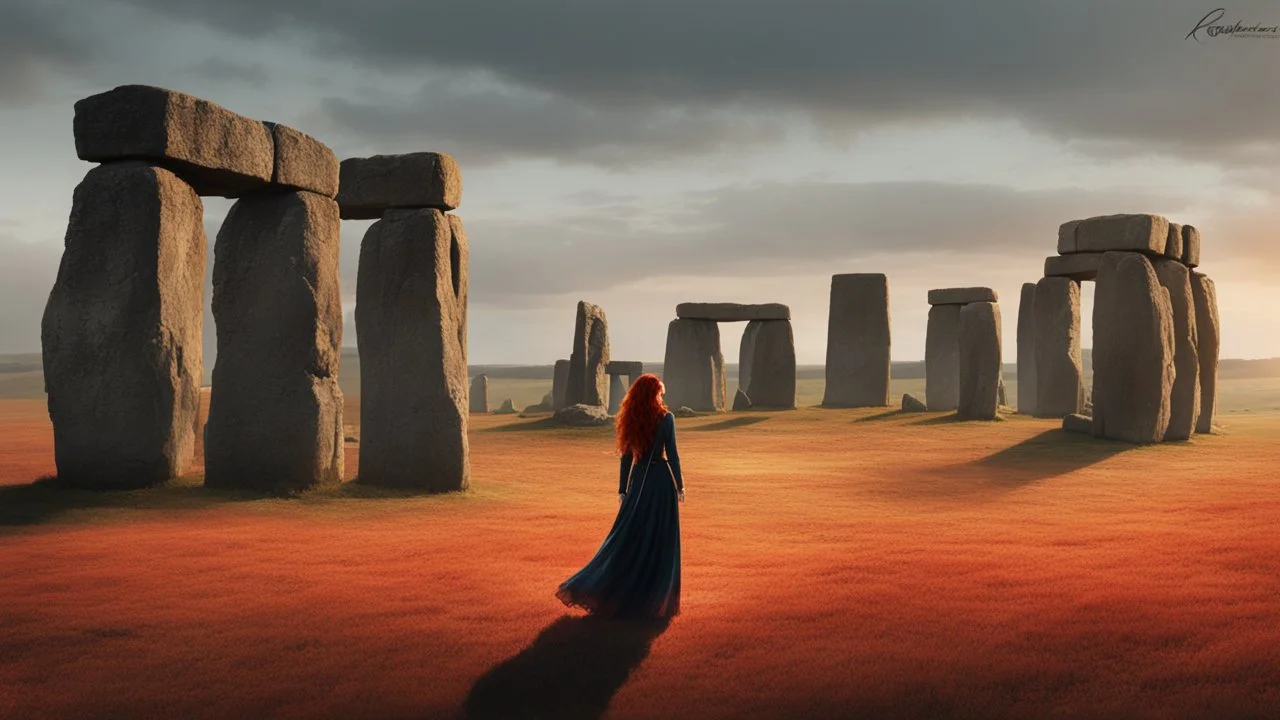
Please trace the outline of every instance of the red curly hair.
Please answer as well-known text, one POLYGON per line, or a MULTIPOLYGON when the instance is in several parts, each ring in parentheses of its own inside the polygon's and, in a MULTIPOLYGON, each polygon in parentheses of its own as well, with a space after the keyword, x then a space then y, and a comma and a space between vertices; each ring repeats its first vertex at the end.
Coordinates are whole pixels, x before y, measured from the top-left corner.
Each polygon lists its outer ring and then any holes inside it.
POLYGON ((661 380, 654 374, 646 373, 637 378, 621 402, 616 418, 617 450, 620 456, 631 451, 633 458, 647 452, 658 425, 668 412, 668 408, 659 397, 659 393, 663 386, 661 380))

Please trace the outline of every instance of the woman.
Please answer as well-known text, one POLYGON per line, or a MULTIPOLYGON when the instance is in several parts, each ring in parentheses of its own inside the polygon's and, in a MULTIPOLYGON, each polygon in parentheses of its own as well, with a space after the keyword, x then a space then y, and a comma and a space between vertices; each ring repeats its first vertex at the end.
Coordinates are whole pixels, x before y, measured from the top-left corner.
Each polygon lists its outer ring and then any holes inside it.
POLYGON ((620 405, 616 422, 616 443, 620 454, 619 497, 620 508, 607 538, 586 566, 561 584, 555 595, 567 605, 579 606, 600 617, 667 618, 678 614, 680 589, 680 549, 678 503, 684 500, 683 484, 675 438, 674 417, 662 401, 665 389, 657 375, 645 374, 637 378, 620 405))

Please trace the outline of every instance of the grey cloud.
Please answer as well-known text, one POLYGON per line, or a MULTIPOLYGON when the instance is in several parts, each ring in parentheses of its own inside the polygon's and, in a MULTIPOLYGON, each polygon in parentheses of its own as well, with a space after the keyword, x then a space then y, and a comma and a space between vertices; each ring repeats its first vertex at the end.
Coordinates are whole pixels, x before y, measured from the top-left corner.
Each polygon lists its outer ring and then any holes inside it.
POLYGON ((62 243, 58 241, 26 242, 19 240, 16 233, 0 232, 0 353, 14 353, 38 351, 40 347, 40 328, 45 304, 53 286, 61 256, 62 243))
POLYGON ((258 63, 246 63, 214 57, 209 57, 191 66, 188 71, 196 76, 222 82, 243 84, 258 88, 265 87, 270 79, 270 75, 265 67, 258 63))
POLYGON ((41 99, 50 71, 69 70, 84 66, 91 60, 92 54, 75 30, 76 24, 70 14, 62 9, 39 3, 16 1, 0 9, 0 106, 24 105, 41 99))

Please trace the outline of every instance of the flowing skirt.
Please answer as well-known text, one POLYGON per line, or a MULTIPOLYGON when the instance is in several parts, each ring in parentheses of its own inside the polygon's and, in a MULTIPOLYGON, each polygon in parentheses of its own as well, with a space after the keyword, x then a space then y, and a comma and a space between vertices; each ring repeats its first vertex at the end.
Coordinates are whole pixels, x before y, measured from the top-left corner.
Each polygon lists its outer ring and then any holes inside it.
POLYGON ((598 617, 664 618, 678 614, 681 576, 678 500, 674 479, 669 465, 664 459, 651 463, 646 475, 644 464, 634 466, 630 475, 628 492, 620 506, 612 527, 596 554, 583 568, 560 585, 555 595, 568 606, 579 606, 598 617))

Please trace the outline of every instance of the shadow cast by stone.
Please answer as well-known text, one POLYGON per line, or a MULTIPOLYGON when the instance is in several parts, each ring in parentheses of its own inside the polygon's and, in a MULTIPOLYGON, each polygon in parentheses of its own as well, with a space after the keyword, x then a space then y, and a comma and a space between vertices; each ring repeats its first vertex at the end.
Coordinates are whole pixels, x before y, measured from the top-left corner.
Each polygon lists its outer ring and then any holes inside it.
POLYGON ((1052 429, 1027 439, 1017 444, 976 461, 974 465, 980 468, 1001 469, 1002 479, 990 480, 992 484, 1006 484, 1018 485, 1030 481, 1059 476, 1096 464, 1135 447, 1123 442, 1100 439, 1056 429, 1052 429))
POLYGON ((905 416, 917 415, 919 413, 911 413, 900 409, 896 410, 891 410, 874 414, 854 418, 852 422, 857 423, 869 422, 893 419, 905 416))
POLYGON ((746 416, 733 417, 728 419, 699 426, 693 426, 683 429, 690 432, 697 431, 713 431, 726 430, 758 424, 769 420, 771 416, 763 415, 752 415, 746 416))
POLYGON ((125 490, 95 490, 66 487, 54 476, 42 477, 28 484, 0 486, 0 526, 15 526, 34 525, 53 520, 71 511, 114 508, 127 509, 157 509, 188 510, 205 508, 227 503, 279 498, 283 495, 243 490, 208 489, 203 483, 203 476, 197 472, 153 487, 125 490))
POLYGON ((652 643, 668 626, 668 621, 620 621, 565 615, 545 628, 531 645, 490 670, 475 683, 468 695, 462 716, 465 720, 535 718, 591 719, 603 717, 612 698, 648 654, 652 643))

